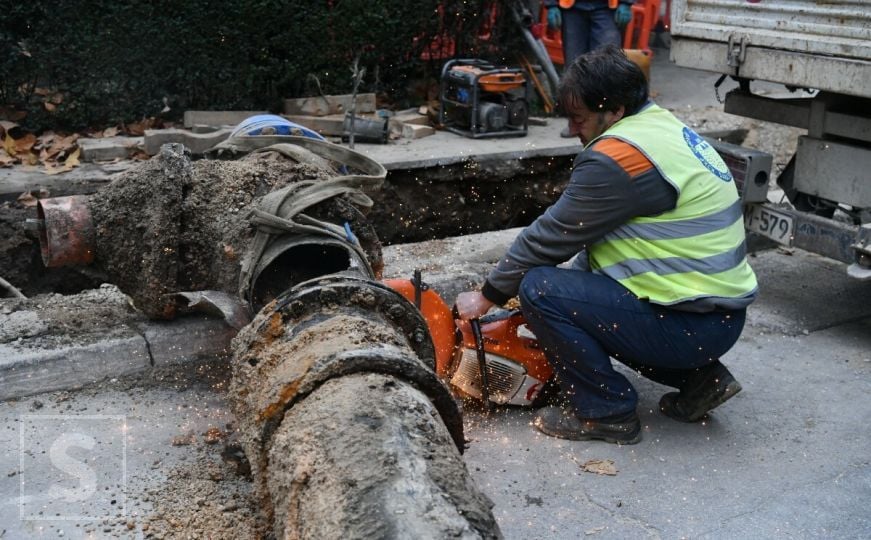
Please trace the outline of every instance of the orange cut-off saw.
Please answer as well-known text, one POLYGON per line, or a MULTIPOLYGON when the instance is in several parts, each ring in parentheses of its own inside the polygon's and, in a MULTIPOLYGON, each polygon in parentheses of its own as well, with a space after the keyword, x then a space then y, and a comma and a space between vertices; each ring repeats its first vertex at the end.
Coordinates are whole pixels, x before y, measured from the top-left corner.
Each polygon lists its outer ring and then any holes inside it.
POLYGON ((526 406, 532 406, 554 373, 535 337, 529 328, 520 310, 503 310, 486 315, 478 319, 466 320, 459 319, 443 299, 420 280, 420 273, 416 271, 413 279, 388 279, 383 282, 402 295, 419 309, 428 325, 435 349, 437 375, 460 393, 482 401, 488 408, 490 403, 526 406))

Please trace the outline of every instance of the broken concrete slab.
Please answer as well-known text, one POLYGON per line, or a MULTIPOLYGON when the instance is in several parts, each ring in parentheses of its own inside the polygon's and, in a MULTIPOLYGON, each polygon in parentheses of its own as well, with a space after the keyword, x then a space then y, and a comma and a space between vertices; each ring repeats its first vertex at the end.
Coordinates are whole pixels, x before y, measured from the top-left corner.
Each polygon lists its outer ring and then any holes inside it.
POLYGON ((185 128, 190 128, 196 125, 223 126, 230 125, 234 126, 252 116, 266 114, 269 112, 265 111, 212 111, 190 110, 184 113, 183 124, 185 128))
POLYGON ((153 367, 157 368, 197 360, 220 357, 229 353, 229 346, 232 339, 237 333, 236 329, 229 326, 221 319, 205 316, 187 316, 170 321, 151 321, 137 325, 142 330, 151 354, 153 367))
POLYGON ((417 110, 413 109, 409 111, 401 111, 392 117, 391 120, 402 124, 421 125, 429 126, 430 124, 429 118, 424 114, 420 114, 417 110))
POLYGON ((40 169, 33 167, 0 168, 0 201, 13 201, 22 193, 26 191, 36 192, 40 190, 46 190, 53 196, 93 193, 111 181, 114 175, 127 169, 132 165, 133 161, 124 161, 115 163, 84 163, 70 171, 55 175, 47 175, 40 169))
POLYGON ((158 154, 162 145, 170 143, 180 143, 190 150, 191 154, 198 156, 203 154, 217 144, 227 139, 232 131, 232 129, 225 128, 207 133, 197 133, 187 130, 173 128, 157 130, 145 130, 144 147, 146 153, 152 156, 158 154))
POLYGON ((141 147, 143 143, 143 137, 107 137, 103 138, 81 138, 77 142, 81 151, 81 160, 84 162, 111 161, 117 159, 127 159, 141 147))

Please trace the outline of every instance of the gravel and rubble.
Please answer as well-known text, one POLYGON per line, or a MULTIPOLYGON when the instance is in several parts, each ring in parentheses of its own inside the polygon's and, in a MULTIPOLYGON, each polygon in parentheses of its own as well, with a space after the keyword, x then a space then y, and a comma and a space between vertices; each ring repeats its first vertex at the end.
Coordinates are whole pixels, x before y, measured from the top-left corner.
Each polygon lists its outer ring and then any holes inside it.
POLYGON ((137 332, 132 325, 148 320, 143 314, 134 309, 128 297, 111 284, 104 284, 95 289, 87 289, 76 294, 66 295, 55 293, 42 294, 26 299, 0 299, 0 343, 15 350, 23 347, 48 349, 66 346, 87 344, 101 340, 127 336, 137 332))

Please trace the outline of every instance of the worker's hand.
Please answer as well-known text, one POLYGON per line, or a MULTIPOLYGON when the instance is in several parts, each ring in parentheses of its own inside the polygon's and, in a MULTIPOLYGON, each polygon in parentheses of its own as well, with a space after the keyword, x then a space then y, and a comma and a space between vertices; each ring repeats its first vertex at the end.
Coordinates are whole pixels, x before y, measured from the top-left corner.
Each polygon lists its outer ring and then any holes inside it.
POLYGON ((632 17, 631 9, 630 5, 624 3, 620 3, 617 8, 615 12, 614 18, 615 22, 619 28, 624 28, 630 21, 632 17))
POLYGON ((487 313, 495 304, 487 299, 478 291, 464 292, 459 294, 456 300, 456 306, 458 314, 461 319, 471 319, 478 318, 487 313))
POLYGON ((547 11, 547 25, 549 29, 553 30, 561 28, 562 21, 561 12, 559 6, 550 6, 547 11))

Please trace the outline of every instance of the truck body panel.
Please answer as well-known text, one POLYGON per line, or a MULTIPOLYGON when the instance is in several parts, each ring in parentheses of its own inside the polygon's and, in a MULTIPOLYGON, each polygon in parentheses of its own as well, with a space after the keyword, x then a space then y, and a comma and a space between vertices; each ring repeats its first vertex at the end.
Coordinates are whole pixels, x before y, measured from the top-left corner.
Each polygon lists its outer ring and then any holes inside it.
POLYGON ((792 209, 757 203, 757 197, 744 197, 747 229, 786 245, 791 245, 846 262, 850 276, 871 281, 871 0, 672 0, 671 60, 681 66, 729 75, 740 84, 726 95, 724 110, 728 113, 808 129, 798 140, 795 154, 776 180, 792 204, 792 209), (772 98, 752 94, 750 82, 754 80, 782 83, 788 88, 814 90, 804 97, 772 98))
POLYGON ((755 3, 731 0, 675 0, 672 5, 672 59, 681 66, 803 87, 855 96, 871 98, 871 0, 824 1, 820 0, 762 0, 755 3))

